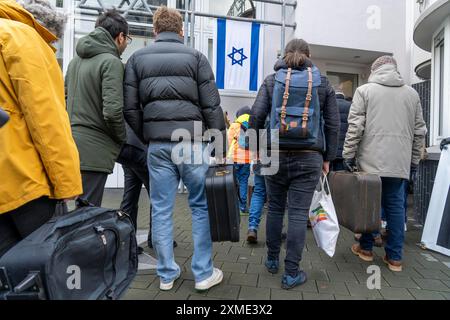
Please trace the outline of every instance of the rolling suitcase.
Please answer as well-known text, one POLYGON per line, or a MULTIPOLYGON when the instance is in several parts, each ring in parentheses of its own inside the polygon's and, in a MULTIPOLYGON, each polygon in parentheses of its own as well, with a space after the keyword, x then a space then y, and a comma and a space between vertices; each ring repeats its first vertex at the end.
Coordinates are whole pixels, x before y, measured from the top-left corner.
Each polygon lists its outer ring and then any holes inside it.
POLYGON ((135 231, 131 220, 127 214, 120 211, 93 207, 84 201, 81 208, 61 216, 56 215, 52 219, 16 245, 0 258, 0 300, 108 300, 120 298, 125 292, 137 273, 138 261, 135 231))
POLYGON ((381 215, 381 186, 382 188, 381 178, 377 175, 369 174, 361 172, 349 173, 351 172, 331 172, 329 178, 331 192, 339 222, 341 225, 355 233, 370 233, 380 231, 381 215))
POLYGON ((234 175, 234 169, 233 165, 214 165, 209 168, 206 177, 206 188, 211 234, 213 242, 223 242, 228 241, 235 242, 239 242, 240 220, 239 202, 238 191, 234 175))

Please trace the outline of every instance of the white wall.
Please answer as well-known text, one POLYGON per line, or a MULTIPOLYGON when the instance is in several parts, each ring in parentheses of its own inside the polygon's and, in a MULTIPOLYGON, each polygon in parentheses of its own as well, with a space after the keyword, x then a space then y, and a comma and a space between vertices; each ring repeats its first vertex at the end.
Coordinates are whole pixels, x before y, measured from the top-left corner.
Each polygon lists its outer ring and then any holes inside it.
POLYGON ((363 50, 393 53, 399 64, 399 69, 406 81, 410 82, 410 71, 411 65, 407 51, 408 44, 406 40, 406 3, 413 0, 360 0, 356 1, 344 0, 304 0, 299 2, 296 12, 296 19, 298 26, 295 36, 303 38, 312 44, 363 50))

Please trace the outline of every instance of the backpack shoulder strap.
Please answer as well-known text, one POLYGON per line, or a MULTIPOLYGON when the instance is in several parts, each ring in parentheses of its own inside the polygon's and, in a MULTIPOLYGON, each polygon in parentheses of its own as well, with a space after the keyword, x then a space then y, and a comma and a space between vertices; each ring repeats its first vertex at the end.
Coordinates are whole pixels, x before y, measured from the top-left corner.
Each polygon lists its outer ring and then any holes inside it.
POLYGON ((302 118, 302 126, 303 136, 307 136, 307 125, 309 118, 309 111, 312 99, 313 78, 312 69, 311 67, 308 67, 307 72, 308 70, 308 89, 306 97, 304 112, 302 118))
POLYGON ((286 132, 287 129, 286 118, 287 113, 286 108, 288 103, 289 95, 289 90, 291 79, 292 72, 292 68, 288 68, 286 79, 285 88, 281 110, 281 121, 280 130, 282 134, 286 132))

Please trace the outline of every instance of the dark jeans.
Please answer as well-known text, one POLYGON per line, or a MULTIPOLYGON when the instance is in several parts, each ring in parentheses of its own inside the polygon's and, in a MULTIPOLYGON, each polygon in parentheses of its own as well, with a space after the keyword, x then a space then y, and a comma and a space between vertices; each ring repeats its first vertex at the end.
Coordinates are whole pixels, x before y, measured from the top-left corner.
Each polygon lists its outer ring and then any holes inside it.
POLYGON ((297 276, 304 246, 310 206, 315 189, 321 177, 323 164, 323 158, 321 154, 316 152, 285 152, 280 154, 279 172, 275 175, 271 176, 266 176, 266 181, 269 204, 269 208, 266 226, 268 254, 268 259, 273 260, 278 260, 282 241, 282 230, 287 196, 288 198, 288 219, 287 242, 287 251, 285 261, 285 273, 292 276, 297 276))
MULTIPOLYGON (((123 166, 125 183, 124 188, 124 192, 123 199, 121 205, 121 209, 129 214, 132 220, 135 229, 137 229, 137 224, 138 208, 139 200, 143 184, 147 190, 147 194, 149 194, 149 173, 147 167, 140 168, 134 167, 123 166)), ((151 228, 151 215, 150 217, 150 230, 151 228)))
POLYGON ((89 171, 81 171, 83 190, 83 194, 79 197, 88 201, 95 206, 101 207, 105 186, 107 179, 108 173, 89 171))
MULTIPOLYGON (((389 231, 389 235, 385 249, 388 259, 395 261, 402 261, 402 252, 404 240, 405 207, 405 186, 407 180, 396 178, 381 178, 382 182, 382 206, 387 224, 387 228, 389 231)), ((363 234, 360 239, 360 245, 363 250, 372 251, 374 240, 372 234, 363 234)))
POLYGON ((247 200, 248 182, 250 175, 250 164, 235 164, 234 166, 236 179, 238 182, 240 198, 240 210, 243 211, 247 211, 247 200))
POLYGON ((0 257, 15 245, 39 228, 49 220, 51 219, 55 212, 56 206, 56 200, 52 200, 47 197, 43 197, 32 201, 12 211, 0 215, 0 257))

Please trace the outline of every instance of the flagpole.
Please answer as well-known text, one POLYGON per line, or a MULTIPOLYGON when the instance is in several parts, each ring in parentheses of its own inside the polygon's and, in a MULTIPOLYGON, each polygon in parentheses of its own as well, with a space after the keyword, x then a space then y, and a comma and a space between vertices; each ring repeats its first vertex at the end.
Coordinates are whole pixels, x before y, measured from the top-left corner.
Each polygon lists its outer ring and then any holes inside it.
POLYGON ((192 48, 195 48, 195 7, 196 1, 194 0, 190 0, 191 10, 191 41, 190 43, 192 48))
POLYGON ((185 7, 185 11, 184 28, 184 44, 187 45, 188 45, 188 41, 189 29, 188 31, 189 25, 189 0, 184 0, 185 7))
POLYGON ((281 58, 285 57, 284 56, 285 45, 286 29, 286 0, 282 0, 282 18, 281 37, 281 58))

